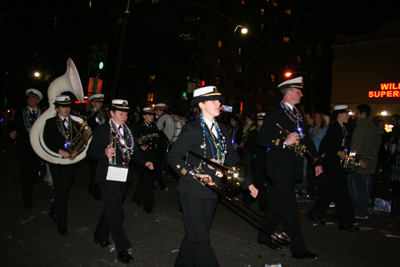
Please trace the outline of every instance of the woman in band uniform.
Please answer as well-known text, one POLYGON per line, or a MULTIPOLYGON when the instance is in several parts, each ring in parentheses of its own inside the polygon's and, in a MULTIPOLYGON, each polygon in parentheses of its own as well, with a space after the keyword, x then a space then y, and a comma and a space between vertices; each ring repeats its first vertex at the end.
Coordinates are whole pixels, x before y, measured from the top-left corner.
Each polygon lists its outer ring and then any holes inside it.
MULTIPOLYGON (((206 266, 208 267, 219 266, 215 253, 210 244, 209 237, 209 231, 213 215, 217 206, 219 196, 196 180, 195 176, 200 177, 204 182, 211 186, 215 185, 222 186, 222 181, 216 174, 216 170, 210 166, 203 166, 203 174, 197 174, 192 166, 199 166, 200 160, 192 155, 188 155, 187 162, 184 159, 189 150, 211 160, 216 161, 227 166, 231 166, 241 159, 234 150, 230 141, 229 133, 225 126, 218 124, 214 117, 220 116, 221 101, 225 98, 218 92, 214 86, 208 86, 194 90, 192 106, 198 105, 200 112, 200 117, 185 124, 168 157, 168 161, 172 168, 179 174, 180 178, 178 186, 179 198, 183 212, 183 217, 186 233, 182 242, 175 264, 175 266, 206 266)), ((246 180, 246 183, 242 186, 249 189, 253 197, 257 197, 258 190, 252 185, 250 180, 246 180)))

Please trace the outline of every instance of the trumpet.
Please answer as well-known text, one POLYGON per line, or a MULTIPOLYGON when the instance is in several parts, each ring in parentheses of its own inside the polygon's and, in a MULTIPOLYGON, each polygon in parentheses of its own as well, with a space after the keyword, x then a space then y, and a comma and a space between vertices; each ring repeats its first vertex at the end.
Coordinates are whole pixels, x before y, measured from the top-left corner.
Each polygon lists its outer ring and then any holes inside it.
POLYGON ((148 141, 152 138, 158 137, 158 133, 150 133, 152 134, 147 134, 142 136, 138 138, 136 138, 137 142, 142 146, 146 146, 147 147, 149 146, 149 142, 148 141))
MULTIPOLYGON (((251 208, 247 206, 237 199, 229 194, 220 187, 216 185, 211 186, 206 183, 205 184, 208 188, 221 197, 220 199, 229 205, 234 207, 239 214, 244 216, 247 220, 261 229, 267 229, 266 232, 274 239, 278 239, 286 243, 290 243, 290 237, 283 231, 267 220, 261 215, 251 208)), ((225 177, 224 181, 225 185, 229 189, 238 189, 244 182, 247 175, 247 163, 243 161, 238 161, 230 168, 212 161, 197 154, 191 151, 187 152, 200 159, 200 163, 198 167, 191 165, 186 162, 189 166, 193 167, 196 174, 200 174, 204 170, 200 169, 204 162, 217 169, 225 177)), ((203 184, 206 181, 196 176, 193 177, 203 184)))
POLYGON ((351 173, 357 171, 361 165, 361 163, 360 159, 366 159, 371 160, 371 157, 364 156, 360 155, 357 155, 356 151, 351 150, 346 156, 345 159, 344 159, 340 161, 341 167, 346 173, 351 173))
MULTIPOLYGON (((299 143, 295 143, 286 147, 293 150, 298 156, 302 157, 306 156, 310 161, 312 165, 313 165, 319 161, 320 157, 315 158, 307 149, 307 147, 303 144, 299 143)), ((284 139, 290 134, 290 132, 282 127, 277 123, 275 124, 281 129, 280 133, 284 139), (286 135, 287 136, 283 136, 282 132, 284 132, 286 135)))

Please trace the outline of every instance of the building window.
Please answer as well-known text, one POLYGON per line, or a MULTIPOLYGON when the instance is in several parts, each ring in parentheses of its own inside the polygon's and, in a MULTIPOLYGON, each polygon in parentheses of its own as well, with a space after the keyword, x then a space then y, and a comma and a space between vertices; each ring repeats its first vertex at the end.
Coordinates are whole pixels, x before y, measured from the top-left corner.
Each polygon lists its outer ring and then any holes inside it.
POLYGON ((152 83, 155 79, 155 75, 151 75, 150 77, 149 75, 149 83, 152 83))
POLYGON ((274 98, 276 95, 276 91, 272 89, 268 89, 268 93, 267 93, 269 97, 270 97, 274 98))
POLYGON ((236 67, 235 68, 236 72, 238 72, 242 73, 244 70, 242 69, 244 69, 243 65, 236 63, 236 67))
POLYGON ((261 86, 257 86, 257 93, 261 95, 265 94, 264 93, 264 88, 261 86))
POLYGON ((256 103, 256 108, 258 111, 262 111, 263 109, 263 104, 259 102, 256 103))
POLYGON ((284 38, 284 42, 289 43, 290 43, 290 38, 286 36, 284 38))
POLYGON ((272 3, 273 6, 277 7, 278 4, 276 0, 273 0, 272 3))
POLYGON ((297 56, 297 61, 300 62, 301 62, 301 57, 299 56, 297 56))
POLYGON ((195 35, 190 33, 186 35, 183 35, 184 38, 183 38, 185 42, 188 41, 194 40, 195 39, 195 35))
POLYGON ((270 77, 271 82, 275 82, 276 80, 275 79, 275 75, 271 74, 270 77))
POLYGON ((245 0, 241 0, 241 4, 245 5, 245 0))
POLYGON ((224 66, 224 58, 220 57, 218 58, 217 59, 217 66, 222 67, 224 66))
POLYGON ((238 47, 238 55, 242 55, 242 48, 240 47, 238 47))
POLYGON ((118 18, 115 22, 115 26, 118 26, 123 24, 123 20, 121 17, 119 20, 118 18))
POLYGON ((286 9, 285 13, 289 15, 291 15, 291 10, 290 9, 286 9))
POLYGON ((265 9, 261 8, 260 12, 262 16, 263 15, 265 14, 265 9))
POLYGON ((218 48, 223 48, 224 42, 222 40, 218 40, 218 48))
POLYGON ((154 97, 154 93, 148 93, 147 96, 147 101, 152 102, 154 97))
POLYGON ((264 30, 265 25, 264 24, 260 24, 260 29, 263 30, 264 30))

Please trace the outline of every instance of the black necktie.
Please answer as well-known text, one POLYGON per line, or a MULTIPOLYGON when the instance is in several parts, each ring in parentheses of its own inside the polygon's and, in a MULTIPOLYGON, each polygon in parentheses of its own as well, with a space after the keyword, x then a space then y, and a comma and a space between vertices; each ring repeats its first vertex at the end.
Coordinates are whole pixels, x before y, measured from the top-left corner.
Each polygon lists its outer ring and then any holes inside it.
POLYGON ((210 130, 210 131, 214 138, 216 138, 216 136, 213 131, 214 126, 215 126, 213 122, 210 130))
POLYGON ((65 129, 68 129, 68 123, 67 119, 63 119, 63 122, 65 129))
POLYGON ((35 110, 32 110, 31 113, 31 117, 35 117, 35 110))

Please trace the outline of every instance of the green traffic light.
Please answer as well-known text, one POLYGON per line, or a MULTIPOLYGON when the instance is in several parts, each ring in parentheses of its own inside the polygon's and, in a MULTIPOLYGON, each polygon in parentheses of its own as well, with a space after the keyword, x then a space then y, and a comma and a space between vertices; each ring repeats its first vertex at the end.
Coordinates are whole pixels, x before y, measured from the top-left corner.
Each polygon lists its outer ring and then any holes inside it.
POLYGON ((101 61, 101 63, 100 61, 98 67, 101 71, 104 67, 104 62, 101 61))
POLYGON ((185 92, 184 91, 182 95, 185 99, 187 97, 187 93, 185 92))

